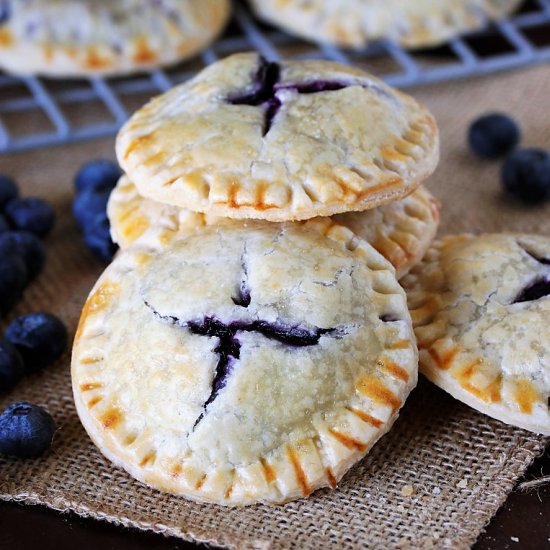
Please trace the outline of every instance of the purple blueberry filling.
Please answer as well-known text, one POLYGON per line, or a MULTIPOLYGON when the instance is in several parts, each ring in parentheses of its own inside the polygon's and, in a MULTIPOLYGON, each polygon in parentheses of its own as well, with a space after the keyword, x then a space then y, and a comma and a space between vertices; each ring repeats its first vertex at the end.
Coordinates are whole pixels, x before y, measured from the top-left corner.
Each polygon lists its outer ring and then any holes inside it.
POLYGON ((362 84, 349 82, 324 80, 314 80, 309 82, 284 84, 280 82, 281 74, 281 69, 280 65, 260 57, 260 66, 253 80, 252 92, 227 98, 228 103, 235 105, 246 105, 262 107, 264 112, 263 137, 267 135, 273 124, 274 119, 284 104, 277 94, 285 90, 294 91, 300 94, 309 94, 342 90, 350 86, 359 85, 365 88, 370 88, 381 95, 391 97, 387 92, 378 86, 369 84, 362 84))
POLYGON ((513 302, 514 304, 519 303, 534 301, 547 296, 550 295, 550 278, 539 278, 534 281, 528 286, 523 289, 516 298, 513 302))
POLYGON ((233 303, 238 306, 246 308, 250 305, 251 301, 251 296, 250 291, 247 287, 241 286, 238 296, 232 298, 233 303))
POLYGON ((254 78, 252 92, 228 98, 229 103, 237 105, 241 104, 255 106, 261 106, 269 100, 273 98, 275 86, 280 77, 280 67, 277 63, 269 62, 262 57, 260 59, 260 66, 254 78))
POLYGON ((267 103, 267 108, 264 115, 264 121, 263 136, 267 135, 273 124, 275 118, 282 106, 282 103, 280 99, 276 97, 272 97, 267 103))
POLYGON ((267 338, 276 340, 284 344, 299 347, 311 346, 317 344, 322 335, 333 333, 335 329, 323 329, 317 328, 310 330, 298 326, 288 327, 263 321, 237 322, 226 324, 212 317, 206 317, 202 322, 196 321, 187 322, 187 327, 191 333, 199 335, 218 338, 219 342, 214 351, 219 357, 210 395, 204 405, 203 411, 195 423, 194 430, 206 413, 207 407, 215 400, 219 393, 226 385, 233 368, 235 360, 239 360, 241 344, 236 337, 237 332, 258 332, 267 338))
MULTIPOLYGON (((206 317, 201 321, 194 320, 186 322, 175 317, 162 315, 147 302, 143 303, 160 319, 183 328, 187 328, 192 334, 218 338, 218 343, 213 351, 218 355, 218 361, 210 395, 204 405, 203 411, 197 420, 193 428, 194 430, 206 413, 207 407, 215 400, 219 393, 226 385, 236 360, 240 358, 241 344, 237 337, 238 332, 256 332, 269 339, 277 341, 284 345, 296 347, 306 347, 318 344, 321 336, 329 336, 335 338, 340 338, 349 332, 349 328, 344 327, 332 328, 308 328, 298 325, 293 326, 267 322, 262 320, 246 321, 235 321, 227 324, 214 317, 206 317)), ((241 302, 246 303, 246 308, 250 303, 250 293, 240 297, 241 302)))
POLYGON ((194 429, 202 419, 208 406, 215 400, 219 392, 224 388, 231 373, 235 359, 240 359, 240 343, 235 337, 235 331, 214 318, 207 318, 201 323, 192 321, 188 323, 188 327, 191 333, 203 336, 217 337, 219 342, 214 351, 219 356, 210 396, 205 402, 203 411, 195 423, 194 429))
POLYGON ((264 108, 264 122, 263 135, 265 136, 271 127, 272 121, 279 109, 281 105, 280 101, 275 97, 275 86, 280 77, 280 67, 277 63, 269 62, 260 56, 260 66, 254 78, 252 92, 228 98, 228 102, 234 105, 241 105, 260 106, 264 108))
POLYGON ((250 321, 237 321, 226 324, 212 317, 207 317, 202 322, 196 321, 191 321, 186 324, 191 333, 200 335, 219 338, 222 352, 239 359, 240 343, 234 337, 239 332, 256 332, 269 339, 275 340, 281 343, 297 347, 305 347, 317 344, 322 336, 336 333, 338 329, 326 329, 318 328, 310 329, 299 326, 289 326, 260 320, 250 321))

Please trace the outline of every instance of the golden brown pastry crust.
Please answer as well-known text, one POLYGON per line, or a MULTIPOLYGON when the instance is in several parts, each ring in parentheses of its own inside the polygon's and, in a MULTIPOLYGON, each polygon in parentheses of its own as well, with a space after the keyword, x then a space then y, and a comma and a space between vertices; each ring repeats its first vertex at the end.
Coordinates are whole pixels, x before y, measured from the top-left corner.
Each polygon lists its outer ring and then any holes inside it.
MULTIPOLYGON (((395 267, 398 279, 402 277, 421 260, 436 234, 440 218, 440 203, 424 186, 420 186, 417 190, 404 199, 364 212, 342 214, 334 217, 334 221, 349 228, 359 237, 367 241, 395 267)), ((222 218, 210 217, 173 206, 165 205, 140 196, 135 186, 127 176, 123 176, 111 194, 108 206, 108 212, 113 240, 123 248, 127 248, 152 226, 159 224, 166 228, 187 230, 227 221, 222 218)))
POLYGON ((0 68, 18 74, 41 74, 53 77, 78 77, 90 75, 118 75, 176 63, 194 55, 207 46, 221 31, 229 17, 230 5, 228 0, 165 0, 158 2, 151 0, 6 0, 6 18, 0 24, 0 68))
POLYGON ((117 154, 120 164, 144 197, 216 216, 288 221, 369 209, 403 198, 417 188, 435 169, 439 154, 438 132, 434 119, 426 109, 410 97, 395 90, 361 70, 323 61, 290 61, 273 66, 255 54, 238 54, 210 66, 190 81, 155 99, 136 113, 122 129, 117 140, 117 154))
POLYGON ((325 219, 299 224, 233 224, 206 227, 197 234, 186 235, 155 226, 119 256, 98 281, 85 306, 74 343, 72 373, 75 402, 85 428, 103 453, 138 479, 154 487, 193 499, 228 505, 247 505, 258 501, 276 503, 306 496, 319 487, 334 486, 391 426, 417 378, 417 353, 405 296, 388 261, 348 230, 325 219), (200 332, 209 323, 222 323, 226 332, 200 332), (300 341, 289 336, 289 331, 300 332, 300 341))
POLYGON ((385 38, 394 40, 409 48, 416 48, 439 45, 460 34, 482 28, 490 22, 509 15, 520 5, 521 0, 342 0, 337 2, 333 0, 251 0, 251 4, 259 17, 297 35, 316 42, 331 43, 345 47, 360 48, 370 42, 385 38))
POLYGON ((505 422, 539 433, 550 434, 549 396, 550 392, 550 240, 544 236, 505 234, 487 234, 479 236, 467 235, 449 236, 433 244, 422 262, 402 282, 407 291, 409 304, 420 351, 420 370, 432 381, 455 397, 484 413, 505 422))

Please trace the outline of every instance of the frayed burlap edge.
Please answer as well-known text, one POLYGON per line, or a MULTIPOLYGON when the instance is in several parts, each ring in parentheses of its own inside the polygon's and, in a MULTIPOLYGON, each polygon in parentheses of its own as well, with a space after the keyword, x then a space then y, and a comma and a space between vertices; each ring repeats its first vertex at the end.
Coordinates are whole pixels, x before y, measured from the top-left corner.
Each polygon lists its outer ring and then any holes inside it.
MULTIPOLYGON (((190 542, 206 544, 217 547, 236 549, 268 549, 272 547, 271 541, 244 542, 235 537, 225 537, 213 538, 205 532, 197 531, 193 532, 159 522, 137 521, 122 514, 112 514, 93 509, 81 503, 52 495, 41 495, 23 490, 14 483, 0 483, 0 500, 28 505, 41 505, 62 513, 74 513, 83 518, 105 521, 118 526, 156 533, 168 537, 175 537, 190 542)), ((550 438, 541 437, 530 440, 522 445, 518 445, 502 464, 501 473, 487 483, 491 483, 491 491, 487 492, 488 500, 472 508, 470 517, 463 517, 461 527, 451 542, 452 547, 457 549, 470 548, 490 522, 496 510, 500 508, 518 481, 535 459, 543 453, 550 438)), ((442 542, 445 546, 449 543, 442 542)))

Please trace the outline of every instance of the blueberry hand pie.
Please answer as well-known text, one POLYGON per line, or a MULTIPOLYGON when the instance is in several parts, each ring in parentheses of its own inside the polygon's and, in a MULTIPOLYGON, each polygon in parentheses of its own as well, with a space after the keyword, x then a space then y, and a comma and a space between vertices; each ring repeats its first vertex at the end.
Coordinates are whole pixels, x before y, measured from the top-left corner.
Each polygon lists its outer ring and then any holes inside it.
POLYGON ((332 218, 335 222, 351 229, 356 235, 365 240, 386 258, 395 267, 397 278, 400 279, 422 260, 428 248, 435 237, 439 225, 441 205, 439 201, 422 185, 411 194, 403 199, 363 212, 353 212, 337 215, 332 218))
POLYGON ((176 63, 195 54, 212 42, 228 20, 230 5, 228 0, 35 0, 1 0, 0 5, 0 68, 18 74, 41 74, 57 77, 122 74, 176 63))
MULTIPOLYGON (((343 214, 334 217, 334 221, 349 228, 359 237, 365 240, 392 263, 396 270, 398 279, 402 277, 415 265, 419 263, 435 236, 440 221, 440 203, 423 185, 404 199, 368 211, 343 214)), ((108 210, 113 240, 123 248, 127 247, 154 225, 158 224, 169 229, 191 230, 215 223, 220 224, 227 220, 217 217, 210 217, 184 209, 159 203, 150 199, 145 199, 139 195, 136 188, 127 176, 123 176, 110 196, 108 210)))
POLYGON ((335 487, 347 470, 362 457, 391 426, 417 378, 417 353, 405 296, 389 263, 363 240, 326 218, 303 223, 271 224, 252 222, 207 226, 195 234, 185 234, 157 225, 120 254, 98 281, 85 306, 75 340, 72 365, 73 387, 78 414, 92 439, 106 456, 145 484, 192 499, 228 505, 245 505, 257 502, 278 503, 306 496, 319 487, 335 487))
POLYGON ((393 39, 406 47, 413 48, 435 46, 452 38, 458 34, 483 28, 491 21, 502 18, 511 13, 521 4, 520 0, 321 0, 249 0, 259 17, 290 32, 316 42, 331 43, 345 47, 359 48, 364 46, 369 42, 385 38, 393 39))
POLYGON ((484 413, 505 422, 539 433, 550 434, 549 398, 550 392, 550 239, 542 236, 503 234, 487 234, 479 236, 468 235, 450 236, 435 243, 422 262, 404 280, 420 353, 420 370, 432 381, 455 397, 484 413))
POLYGON ((369 209, 403 198, 419 186, 435 169, 438 159, 438 133, 434 119, 422 105, 361 70, 324 61, 269 62, 255 54, 237 54, 208 67, 193 79, 155 99, 135 114, 122 129, 117 140, 117 153, 120 164, 144 197, 206 214, 234 218, 255 218, 273 221, 288 221, 369 209))

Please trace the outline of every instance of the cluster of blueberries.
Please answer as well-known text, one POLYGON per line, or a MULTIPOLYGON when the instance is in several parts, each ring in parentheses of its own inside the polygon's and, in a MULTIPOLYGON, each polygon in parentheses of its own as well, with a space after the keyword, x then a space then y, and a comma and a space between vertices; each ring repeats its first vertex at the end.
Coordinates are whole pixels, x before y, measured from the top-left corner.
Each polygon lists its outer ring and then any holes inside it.
POLYGON ((55 222, 55 213, 51 206, 44 200, 32 197, 26 198, 19 198, 19 190, 14 180, 4 175, 0 175, 0 315, 6 314, 20 298, 27 284, 42 271, 46 257, 44 246, 41 241, 51 230, 55 222))
POLYGON ((517 149, 521 139, 521 131, 517 123, 507 115, 499 113, 494 113, 480 117, 471 124, 468 134, 468 142, 473 152, 482 158, 491 159, 506 157, 502 166, 501 177, 502 184, 506 192, 525 203, 532 204, 540 204, 550 199, 550 151, 537 148, 529 148, 517 149))
POLYGON ((73 203, 73 214, 83 232, 85 244, 98 259, 107 263, 111 261, 118 247, 113 243, 110 233, 110 225, 106 211, 107 203, 111 192, 116 185, 121 175, 119 167, 113 162, 106 160, 94 160, 84 165, 76 175, 75 182, 76 196, 73 203))
MULTIPOLYGON (((40 238, 46 236, 52 228, 55 220, 54 212, 50 205, 41 199, 34 198, 20 199, 17 184, 10 178, 0 175, 0 315, 6 314, 20 297, 26 285, 42 271, 46 258, 45 250, 40 238)), ((67 329, 57 317, 47 313, 33 313, 16 318, 8 327, 0 344, 0 394, 9 391, 26 375, 43 369, 54 363, 63 353, 68 343, 67 329)), ((117 165, 107 160, 95 160, 84 165, 75 177, 76 196, 73 203, 73 213, 84 234, 84 240, 87 246, 98 259, 109 263, 117 249, 110 236, 110 226, 106 212, 108 199, 121 174, 117 165)), ((0 454, 25 458, 38 456, 50 447, 56 428, 54 420, 49 413, 39 406, 24 402, 11 404, 0 416, 0 454)))
MULTIPOLYGON (((7 314, 20 298, 27 284, 38 276, 44 267, 46 254, 42 240, 52 229, 55 222, 55 212, 46 201, 34 197, 20 198, 17 183, 8 176, 0 175, 0 316, 7 314)), ((65 350, 68 338, 67 331, 62 322, 54 316, 47 313, 32 313, 17 318, 7 327, 4 337, 0 342, 0 394, 11 390, 24 375, 41 369, 53 363, 65 350)), ((55 429, 55 424, 51 416, 41 407, 27 403, 14 403, 0 415, 0 454, 24 457, 37 456, 50 446, 55 429)))
MULTIPOLYGON (((26 375, 39 371, 53 364, 65 351, 68 341, 67 329, 57 317, 48 313, 39 312, 20 316, 10 323, 0 344, 0 393, 9 391, 26 375)), ((28 403, 15 403, 6 409, 0 416, 0 454, 22 457, 32 457, 40 455, 50 446, 55 430, 55 424, 51 416, 41 407, 28 403)))

